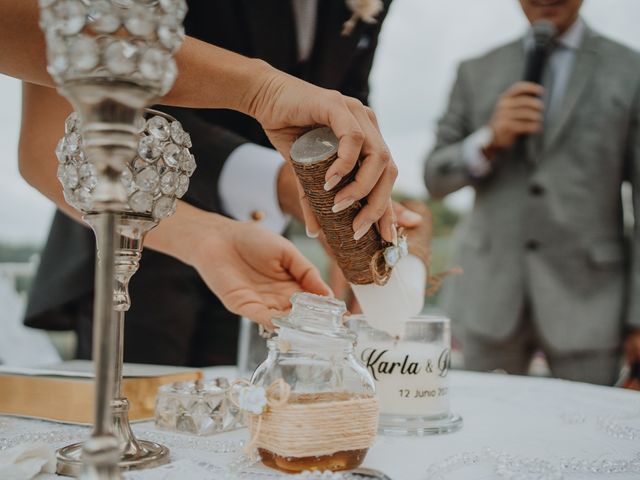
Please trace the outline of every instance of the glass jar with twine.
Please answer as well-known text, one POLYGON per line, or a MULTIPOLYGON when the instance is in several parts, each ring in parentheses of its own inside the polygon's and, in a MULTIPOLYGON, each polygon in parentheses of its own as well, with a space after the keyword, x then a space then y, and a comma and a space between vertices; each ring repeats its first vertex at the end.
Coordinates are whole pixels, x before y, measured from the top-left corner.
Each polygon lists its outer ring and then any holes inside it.
POLYGON ((355 336, 344 325, 345 304, 339 300, 305 293, 296 293, 292 298, 292 310, 288 316, 273 321, 278 333, 268 341, 269 352, 267 359, 257 368, 250 381, 237 381, 232 390, 232 400, 247 414, 251 439, 247 445, 249 452, 256 449, 265 465, 287 472, 298 472, 308 470, 345 470, 359 467, 375 438, 378 422, 378 406, 373 378, 354 355, 355 336))

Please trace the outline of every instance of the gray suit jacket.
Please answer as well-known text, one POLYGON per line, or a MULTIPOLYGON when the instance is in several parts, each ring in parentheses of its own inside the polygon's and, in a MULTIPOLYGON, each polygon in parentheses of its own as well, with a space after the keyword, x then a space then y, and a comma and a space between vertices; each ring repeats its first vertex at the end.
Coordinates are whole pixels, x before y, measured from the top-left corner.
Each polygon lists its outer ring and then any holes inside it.
POLYGON ((425 183, 433 197, 441 197, 471 184, 476 194, 473 210, 457 231, 457 261, 465 271, 451 282, 445 294, 445 306, 454 321, 472 334, 495 340, 505 340, 518 326, 526 301, 532 310, 534 323, 547 346, 558 353, 619 347, 625 326, 640 327, 640 220, 631 238, 625 238, 622 215, 621 184, 628 180, 632 185, 636 219, 640 217, 640 58, 639 54, 588 29, 577 57, 565 96, 540 141, 529 142, 526 154, 518 156, 516 148, 500 153, 491 175, 479 181, 470 177, 462 156, 462 140, 489 121, 499 96, 523 76, 525 55, 522 39, 461 64, 446 113, 439 123, 437 142, 425 165, 425 183))

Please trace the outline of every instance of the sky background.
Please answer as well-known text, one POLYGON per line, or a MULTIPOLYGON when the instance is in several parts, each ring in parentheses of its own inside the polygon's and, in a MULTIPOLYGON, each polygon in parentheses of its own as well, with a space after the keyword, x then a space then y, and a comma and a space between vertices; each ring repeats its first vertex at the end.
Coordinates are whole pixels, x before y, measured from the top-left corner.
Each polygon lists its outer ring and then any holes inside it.
MULTIPOLYGON (((496 46, 522 35, 527 25, 517 0, 395 0, 384 25, 371 79, 372 94, 371 103, 378 116, 386 140, 399 167, 397 190, 419 196, 426 195, 421 177, 423 159, 433 143, 436 121, 444 110, 457 65, 461 60, 481 54, 496 46)), ((17 163, 17 142, 20 123, 20 83, 0 74, 0 241, 39 243, 45 240, 53 210, 49 202, 20 178, 17 163)), ((640 50, 640 30, 637 23, 640 18, 640 0, 585 0, 583 16, 593 29, 640 50)), ((471 191, 461 191, 447 200, 451 206, 462 210, 468 207, 473 199, 471 191)))

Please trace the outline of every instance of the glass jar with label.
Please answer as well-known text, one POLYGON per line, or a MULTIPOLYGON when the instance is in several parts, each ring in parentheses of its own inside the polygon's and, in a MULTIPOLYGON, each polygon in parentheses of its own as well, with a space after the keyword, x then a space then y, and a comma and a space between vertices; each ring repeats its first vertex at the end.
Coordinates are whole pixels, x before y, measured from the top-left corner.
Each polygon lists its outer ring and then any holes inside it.
POLYGON ((264 464, 288 472, 298 472, 306 470, 343 470, 355 468, 361 464, 376 435, 378 416, 378 402, 375 396, 375 385, 372 376, 354 356, 355 335, 344 325, 345 303, 334 299, 300 292, 292 297, 292 310, 288 316, 273 321, 277 334, 268 341, 269 356, 255 371, 251 380, 252 385, 264 388, 267 394, 277 385, 286 385, 286 392, 279 391, 277 402, 273 402, 259 415, 252 416, 249 423, 252 436, 264 464))
POLYGON ((369 326, 364 317, 358 315, 350 317, 349 326, 358 337, 356 355, 375 380, 380 406, 380 416, 379 431, 383 433, 402 435, 424 435, 451 432, 462 427, 462 417, 451 412, 449 401, 449 381, 448 376, 450 365, 451 343, 450 323, 448 318, 435 315, 419 316, 406 321, 404 335, 399 339, 369 326))

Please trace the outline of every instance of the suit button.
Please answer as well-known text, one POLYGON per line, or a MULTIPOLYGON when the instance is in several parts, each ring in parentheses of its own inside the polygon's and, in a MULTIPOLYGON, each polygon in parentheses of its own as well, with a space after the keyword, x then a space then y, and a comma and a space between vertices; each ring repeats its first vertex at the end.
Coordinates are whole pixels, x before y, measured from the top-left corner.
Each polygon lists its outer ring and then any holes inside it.
POLYGON ((537 183, 534 183, 530 185, 529 190, 530 193, 535 196, 540 196, 544 194, 545 190, 543 186, 537 183))
POLYGON ((532 240, 528 240, 525 244, 525 248, 530 251, 535 251, 539 249, 540 245, 540 243, 536 240, 530 239, 532 240))

